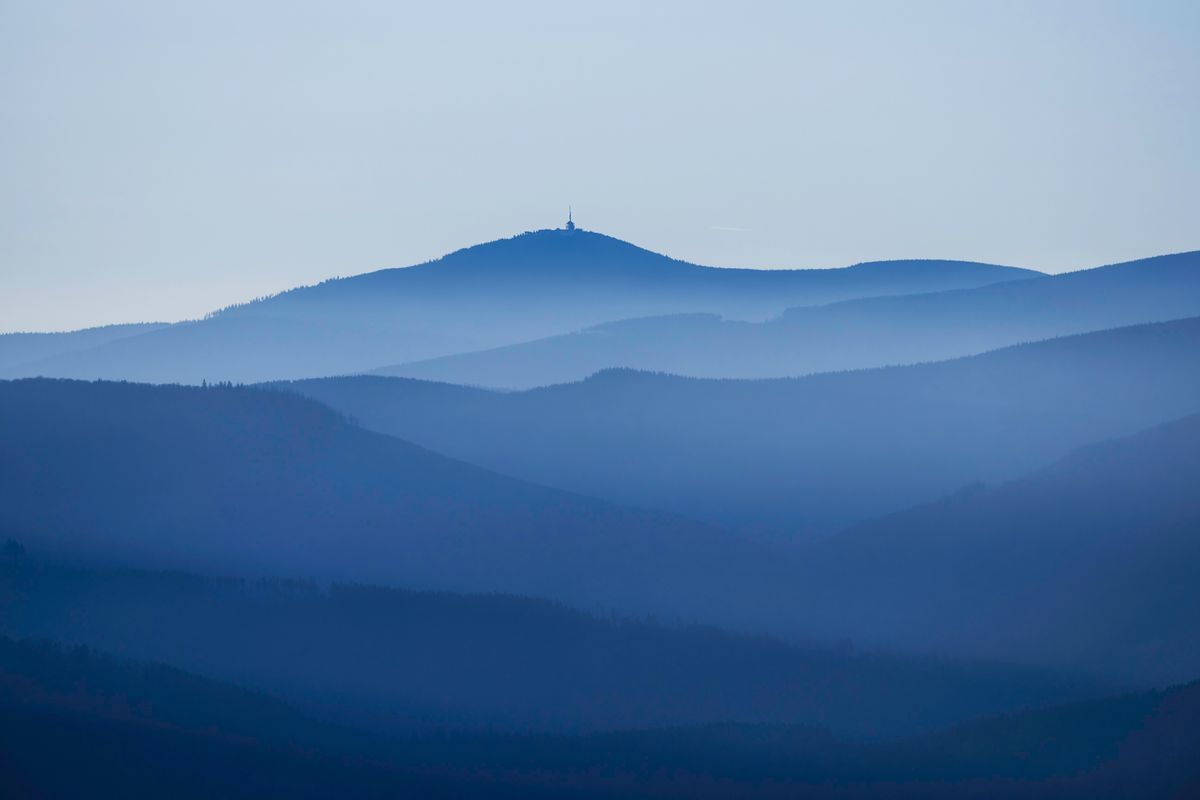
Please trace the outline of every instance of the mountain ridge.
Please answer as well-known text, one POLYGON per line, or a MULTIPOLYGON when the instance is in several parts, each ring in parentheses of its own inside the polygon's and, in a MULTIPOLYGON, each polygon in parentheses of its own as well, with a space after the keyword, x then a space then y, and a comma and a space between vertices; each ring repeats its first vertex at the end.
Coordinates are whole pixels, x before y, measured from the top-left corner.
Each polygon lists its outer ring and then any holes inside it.
MULTIPOLYGON (((717 277, 723 274, 751 275, 764 278, 775 276, 781 281, 797 273, 813 276, 823 273, 873 272, 899 268, 926 267, 932 273, 948 268, 960 270, 1000 270, 1014 277, 1034 278, 1045 274, 1033 269, 958 259, 892 259, 858 262, 839 267, 776 267, 772 268, 724 267, 694 263, 657 252, 607 234, 589 230, 538 229, 461 248, 434 259, 403 267, 386 267, 350 276, 331 278, 318 283, 286 290, 260 299, 267 300, 332 284, 367 279, 376 282, 413 274, 432 275, 439 271, 438 277, 461 277, 457 273, 479 271, 489 274, 498 272, 507 278, 521 272, 513 266, 533 266, 539 269, 530 271, 537 275, 540 269, 552 268, 551 275, 571 274, 552 269, 564 262, 549 260, 566 249, 586 244, 602 247, 609 251, 605 256, 617 253, 634 257, 636 261, 607 265, 612 267, 660 270, 680 270, 717 277), (526 244, 539 246, 537 251, 520 253, 524 257, 534 256, 534 261, 518 265, 502 264, 503 269, 489 269, 488 265, 474 260, 476 256, 495 257, 526 244), (560 252, 547 252, 547 246, 560 252)), ((598 261, 573 265, 595 267, 598 261)))
POLYGON ((663 314, 705 312, 735 318, 769 317, 788 307, 857 297, 986 284, 997 281, 1038 279, 1041 274, 1017 268, 959 262, 898 261, 886 268, 857 267, 823 270, 739 270, 691 265, 600 233, 544 230, 466 248, 418 266, 385 269, 289 290, 266 298, 227 307, 201 319, 38 360, 13 359, 21 368, 0 369, 4 377, 55 377, 193 383, 229 380, 247 382, 361 372, 389 363, 405 362, 531 340, 619 319, 663 314))
POLYGON ((62 332, 41 332, 19 331, 0 334, 0 369, 10 369, 41 360, 60 354, 85 348, 165 327, 171 323, 148 322, 144 323, 122 323, 92 327, 62 332))
POLYGON ((194 387, 37 379, 0 383, 0 529, 18 532, 30 545, 56 557, 162 568, 189 568, 236 575, 285 574, 444 590, 509 592, 555 598, 570 604, 725 623, 762 621, 765 628, 782 626, 787 614, 772 611, 747 577, 754 574, 763 591, 787 591, 780 556, 766 547, 749 545, 708 524, 654 510, 641 510, 521 481, 349 423, 343 414, 295 393, 248 387, 194 387))
POLYGON ((1200 672, 1200 645, 1190 611, 1200 600, 1191 577, 1200 566, 1200 505, 1195 492, 1200 475, 1200 412, 1133 433, 1088 444, 1043 468, 999 485, 979 487, 857 525, 809 548, 801 583, 814 593, 804 602, 828 629, 884 646, 902 639, 919 650, 952 640, 961 653, 982 659, 1000 652, 1018 654, 1071 669, 1085 663, 1116 680, 1127 678, 1163 685, 1200 672))
POLYGON ((1196 725, 1200 686, 1194 683, 1156 692, 1122 695, 979 719, 899 742, 867 743, 836 738, 821 729, 800 725, 694 725, 551 737, 489 732, 394 739, 321 722, 271 697, 162 665, 123 661, 98 652, 0 638, 0 698, 6 712, 0 735, 0 775, 9 788, 35 796, 307 797, 600 798, 604 797, 825 798, 909 796, 936 797, 1067 797, 1186 796, 1198 785, 1196 725))
POLYGON ((1023 342, 1128 325, 1184 318, 1200 314, 1200 250, 1031 279, 1007 281, 977 287, 857 298, 787 309, 777 317, 759 322, 675 315, 619 321, 533 341, 404 364, 377 367, 369 372, 511 389, 531 388, 576 380, 606 367, 626 366, 698 377, 768 378, 949 359, 1023 342))
POLYGON ((664 508, 756 535, 786 538, 821 533, 944 494, 973 481, 1016 477, 1091 441, 1126 433, 1197 410, 1191 400, 1200 390, 1200 317, 1054 338, 944 361, 771 379, 694 378, 617 369, 589 379, 510 393, 381 376, 318 379, 281 384, 350 414, 367 426, 505 473, 642 507, 664 508))

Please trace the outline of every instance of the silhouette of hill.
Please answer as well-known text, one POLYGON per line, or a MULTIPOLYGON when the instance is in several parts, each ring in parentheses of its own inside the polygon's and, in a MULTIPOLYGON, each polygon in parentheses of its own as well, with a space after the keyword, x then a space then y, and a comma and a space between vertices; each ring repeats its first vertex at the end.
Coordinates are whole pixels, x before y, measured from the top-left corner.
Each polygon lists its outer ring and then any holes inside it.
POLYGON ((992 719, 973 721, 875 753, 872 762, 892 765, 896 788, 913 787, 899 796, 926 797, 1043 797, 1066 798, 1189 797, 1200 788, 1200 737, 1196 734, 1200 713, 1200 683, 1194 682, 1163 691, 1128 695, 1026 712, 992 719))
POLYGON ((542 230, 461 250, 429 263, 324 282, 222 310, 201 321, 181 323, 79 352, 60 354, 6 370, 5 377, 35 376, 124 379, 155 382, 252 381, 359 372, 384 364, 422 359, 525 341, 627 317, 686 312, 713 312, 735 317, 760 318, 780 313, 784 308, 859 297, 975 286, 1041 275, 1028 270, 966 262, 934 261, 881 262, 831 270, 739 270, 702 267, 670 259, 608 236, 584 231, 542 230))
POLYGON ((136 323, 103 326, 62 333, 14 333, 0 334, 0 370, 20 370, 26 365, 71 352, 93 348, 120 339, 164 328, 167 323, 136 323))
POLYGON ((1046 277, 958 290, 852 300, 823 306, 792 309, 776 319, 758 323, 724 320, 715 315, 677 315, 613 322, 575 332, 489 350, 379 368, 373 373, 502 388, 528 388, 578 380, 607 367, 627 367, 699 377, 730 378, 789 377, 824 371, 877 367, 965 356, 1016 343, 1140 323, 1163 321, 1200 314, 1200 252, 1189 252, 1046 277))
POLYGON ((1200 606, 1200 491, 1200 414, 1127 437, 1087 447, 1044 469, 1008 484, 966 492, 859 526, 810 548, 798 582, 812 593, 804 602, 826 631, 877 644, 953 651, 960 655, 1013 658, 1162 685, 1200 674, 1200 634, 1193 611, 1200 606))
MULTIPOLYGON (((64 650, 44 642, 17 642, 0 636, 0 776, 4 797, 161 797, 184 798, 241 797, 461 797, 512 798, 525 797, 515 788, 464 774, 423 774, 412 766, 397 769, 393 756, 402 750, 395 741, 314 721, 275 699, 159 665, 122 662, 86 649, 64 650)), ((530 785, 533 796, 548 796, 530 785)))
POLYGON ((120 662, 96 653, 0 638, 0 776, 7 797, 136 796, 205 797, 453 797, 457 798, 598 797, 1112 797, 1186 797, 1200 784, 1199 688, 1195 683, 1162 692, 1123 696, 965 723, 953 729, 894 744, 870 745, 834 740, 818 731, 792 726, 705 726, 560 737, 485 734, 392 739, 316 722, 269 698, 160 666, 120 662))
POLYGON ((623 370, 608 370, 581 382, 521 392, 506 393, 394 378, 356 377, 303 381, 285 385, 355 417, 366 426, 511 475, 636 506, 658 508, 712 521, 745 533, 789 540, 824 532, 941 496, 972 482, 1012 479, 1093 441, 1128 433, 1200 410, 1200 318, 1053 339, 946 362, 773 380, 702 380, 623 370))
POLYGON ((808 724, 866 738, 891 737, 930 730, 971 717, 1096 695, 1103 691, 1088 679, 1027 668, 855 652, 843 647, 805 646, 702 627, 594 617, 545 601, 512 596, 439 594, 357 585, 318 586, 284 581, 211 579, 185 574, 64 568, 27 558, 0 567, 0 588, 7 599, 0 624, 8 635, 41 637, 96 648, 129 658, 163 662, 207 676, 235 681, 283 696, 309 712, 341 722, 396 733, 455 729, 577 732, 721 722, 808 724))
POLYGON ((0 383, 0 528, 51 554, 124 563, 247 574, 278 574, 405 584, 418 588, 513 592, 560 598, 569 602, 727 622, 749 618, 778 621, 785 613, 771 610, 774 593, 786 589, 786 560, 769 549, 749 547, 716 529, 668 514, 639 511, 517 481, 348 424, 327 408, 295 394, 251 388, 159 386, 31 379, 0 383))

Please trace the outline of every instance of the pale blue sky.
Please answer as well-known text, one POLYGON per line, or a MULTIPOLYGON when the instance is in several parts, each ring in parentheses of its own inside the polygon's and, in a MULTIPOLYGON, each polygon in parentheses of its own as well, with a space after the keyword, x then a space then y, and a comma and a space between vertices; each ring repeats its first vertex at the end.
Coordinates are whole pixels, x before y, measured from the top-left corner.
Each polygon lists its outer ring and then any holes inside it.
POLYGON ((222 2, 2 0, 0 15, 0 330, 51 330, 109 322, 192 317, 226 304, 326 277, 418 262, 469 244, 561 223, 570 202, 580 224, 675 256, 719 266, 832 266, 879 258, 956 256, 1059 271, 1200 246, 1200 3, 1189 2, 558 2, 554 3, 222 2))

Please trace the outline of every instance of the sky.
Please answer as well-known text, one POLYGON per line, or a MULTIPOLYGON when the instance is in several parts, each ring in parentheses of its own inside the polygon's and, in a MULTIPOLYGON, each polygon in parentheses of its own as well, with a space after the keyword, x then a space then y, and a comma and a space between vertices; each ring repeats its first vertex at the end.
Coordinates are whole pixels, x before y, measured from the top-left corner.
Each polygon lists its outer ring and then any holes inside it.
POLYGON ((418 263, 464 246, 563 223, 569 203, 579 224, 694 263, 744 267, 828 267, 888 258, 959 258, 1062 271, 1200 247, 1200 2, 1020 2, 621 2, 493 3, 133 1, 2 0, 0 21, 0 331, 68 329, 115 322, 193 318, 225 305, 334 276, 418 263))

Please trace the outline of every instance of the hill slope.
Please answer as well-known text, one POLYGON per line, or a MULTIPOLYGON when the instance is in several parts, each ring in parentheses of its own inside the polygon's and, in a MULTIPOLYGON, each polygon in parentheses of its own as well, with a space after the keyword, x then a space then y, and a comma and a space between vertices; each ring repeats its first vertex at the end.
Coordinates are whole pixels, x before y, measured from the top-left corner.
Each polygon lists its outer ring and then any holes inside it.
POLYGON ((235 581, 182 574, 72 569, 28 559, 26 564, 0 564, 0 589, 8 600, 0 614, 0 629, 14 636, 38 636, 96 648, 129 658, 164 662, 208 676, 234 680, 287 697, 314 714, 394 733, 455 729, 574 732, 721 722, 808 724, 858 736, 891 737, 930 730, 970 717, 1098 694, 1090 679, 998 664, 968 664, 793 644, 707 628, 593 617, 546 601, 509 596, 430 593, 357 585, 316 586, 283 581, 235 581))
POLYGON ((358 418, 364 425, 512 475, 629 504, 672 510, 748 532, 785 538, 826 531, 935 498, 972 482, 1010 479, 1055 460, 1076 447, 1111 436, 1125 434, 1200 410, 1200 318, 1048 340, 957 360, 922 365, 764 381, 702 380, 618 370, 603 372, 585 381, 510 394, 395 378, 364 377, 303 381, 287 385, 358 418))
POLYGON ((699 377, 761 378, 795 376, 824 371, 874 367, 964 356, 1016 343, 1139 323, 1163 321, 1200 314, 1200 251, 1159 257, 1031 280, 1014 281, 971 289, 855 300, 816 307, 791 309, 779 318, 756 324, 725 320, 713 315, 670 316, 614 322, 576 332, 490 350, 379 368, 374 373, 502 388, 527 388, 577 380, 606 367, 628 367, 699 377))
POLYGON ((44 642, 16 642, 0 636, 0 780, 5 798, 86 797, 258 798, 395 797, 442 797, 517 798, 529 795, 468 775, 422 773, 388 763, 401 749, 395 741, 314 721, 275 699, 156 664, 126 663, 86 649, 64 650, 44 642))
POLYGON ((250 381, 360 372, 377 366, 515 343, 627 317, 696 311, 759 318, 776 314, 788 307, 860 297, 974 286, 1039 276, 1039 272, 965 262, 913 261, 866 264, 835 270, 731 270, 702 267, 670 259, 599 233, 546 230, 467 248, 426 264, 333 280, 230 308, 207 318, 12 368, 4 375, 124 379, 155 382, 250 381))
POLYGON ((952 648, 957 654, 1016 657, 1164 684, 1200 674, 1200 632, 1193 613, 1200 605, 1200 491, 1200 414, 1128 437, 1088 447, 1055 464, 1012 483, 968 493, 867 523, 810 548, 800 583, 813 593, 804 602, 825 630, 871 642, 929 649, 952 648))
POLYGON ((509 592, 554 597, 576 603, 724 621, 786 617, 768 599, 785 587, 785 563, 767 550, 750 547, 710 527, 666 514, 636 511, 508 478, 345 423, 333 411, 295 394, 247 388, 199 388, 31 379, 0 383, 0 528, 50 554, 153 566, 370 581, 427 588, 509 592))
POLYGON ((1192 684, 1162 692, 1123 696, 976 721, 902 743, 870 746, 833 739, 820 731, 792 726, 719 725, 609 733, 578 737, 459 735, 393 740, 314 722, 271 699, 163 667, 125 663, 96 654, 0 639, 0 779, 10 797, 139 796, 204 797, 453 797, 457 798, 632 797, 794 798, 799 797, 1188 797, 1200 786, 1199 686, 1192 684))
POLYGON ((0 370, 19 371, 29 364, 40 362, 68 353, 94 348, 124 338, 146 333, 166 327, 166 323, 137 323, 102 326, 63 333, 14 333, 0 334, 0 370))

